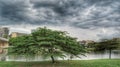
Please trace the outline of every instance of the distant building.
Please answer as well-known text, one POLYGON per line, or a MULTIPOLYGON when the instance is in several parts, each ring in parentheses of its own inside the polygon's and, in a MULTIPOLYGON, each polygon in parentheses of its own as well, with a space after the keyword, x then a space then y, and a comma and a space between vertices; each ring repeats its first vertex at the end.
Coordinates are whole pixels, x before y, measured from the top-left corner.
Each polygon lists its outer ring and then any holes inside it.
POLYGON ((86 47, 88 47, 90 43, 94 43, 94 41, 90 40, 83 40, 79 42, 81 43, 80 44, 86 47))
POLYGON ((7 48, 9 46, 8 41, 8 39, 0 37, 0 59, 1 61, 5 61, 6 59, 7 49, 4 48, 7 48))
POLYGON ((27 35, 26 33, 22 33, 16 32, 12 32, 10 35, 11 38, 14 38, 15 37, 27 35))
POLYGON ((7 38, 8 38, 9 34, 9 28, 7 27, 0 27, 0 37, 7 38))
POLYGON ((91 40, 83 40, 79 42, 81 42, 81 44, 87 44, 95 42, 91 40))
POLYGON ((0 36, 0 48, 5 48, 9 46, 8 43, 8 39, 4 38, 1 38, 0 36))

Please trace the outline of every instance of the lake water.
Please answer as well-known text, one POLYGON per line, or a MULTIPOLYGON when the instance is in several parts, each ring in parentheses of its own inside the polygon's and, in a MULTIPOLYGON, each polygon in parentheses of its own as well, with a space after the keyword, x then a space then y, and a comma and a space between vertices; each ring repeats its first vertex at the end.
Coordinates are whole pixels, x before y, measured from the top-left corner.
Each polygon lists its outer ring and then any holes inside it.
MULTIPOLYGON (((109 52, 107 51, 100 53, 87 53, 86 56, 81 56, 81 58, 77 58, 75 57, 71 59, 73 60, 85 60, 98 59, 108 59, 109 57, 109 52)), ((6 61, 42 61, 51 60, 49 59, 42 59, 42 57, 38 56, 37 56, 34 58, 30 58, 26 59, 25 57, 18 56, 14 57, 16 56, 6 56, 6 61)), ((112 50, 112 56, 111 54, 112 59, 120 59, 120 51, 114 50, 113 52, 112 50)), ((65 60, 69 60, 70 58, 69 54, 65 59, 64 57, 64 61, 65 60)), ((62 60, 63 60, 63 59, 59 58, 57 59, 62 60)))

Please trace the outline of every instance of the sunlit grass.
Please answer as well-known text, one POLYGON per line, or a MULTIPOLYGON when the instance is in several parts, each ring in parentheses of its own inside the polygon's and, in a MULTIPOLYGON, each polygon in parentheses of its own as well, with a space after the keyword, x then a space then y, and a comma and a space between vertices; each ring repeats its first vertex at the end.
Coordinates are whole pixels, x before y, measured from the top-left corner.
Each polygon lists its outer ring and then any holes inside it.
POLYGON ((71 60, 67 61, 69 60, 65 61, 57 61, 57 62, 53 64, 49 61, 39 62, 0 62, 0 67, 120 67, 120 59, 115 59, 111 60, 106 59, 102 60, 71 60))

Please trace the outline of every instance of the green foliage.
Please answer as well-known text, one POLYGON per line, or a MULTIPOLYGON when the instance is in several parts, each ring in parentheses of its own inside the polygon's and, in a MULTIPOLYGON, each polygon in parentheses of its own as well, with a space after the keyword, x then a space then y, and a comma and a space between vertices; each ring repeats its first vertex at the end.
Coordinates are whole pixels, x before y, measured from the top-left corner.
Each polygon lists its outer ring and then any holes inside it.
POLYGON ((96 48, 96 50, 100 51, 109 50, 117 49, 119 45, 118 41, 116 40, 118 39, 111 39, 107 40, 109 39, 105 39, 102 41, 97 43, 96 48))
MULTIPOLYGON (((46 57, 46 56, 49 57, 62 57, 63 58, 65 53, 67 53, 71 54, 75 56, 82 54, 83 55, 85 51, 80 45, 76 38, 73 38, 69 36, 67 36, 67 32, 58 31, 54 31, 46 28, 39 28, 35 30, 32 32, 32 34, 34 39, 37 43, 42 49, 42 51, 41 51, 43 56, 46 57)), ((54 63, 54 58, 53 61, 54 63)))
POLYGON ((8 52, 11 54, 12 53, 26 55, 41 55, 47 58, 47 57, 51 57, 51 58, 54 64, 55 59, 53 58, 58 57, 64 58, 65 56, 65 54, 70 54, 74 56, 79 57, 78 55, 84 55, 84 54, 86 51, 79 43, 77 40, 77 38, 74 38, 67 35, 67 32, 63 31, 59 31, 48 29, 45 27, 43 28, 38 28, 33 31, 32 31, 31 35, 22 36, 14 38, 11 38, 10 41, 10 45, 13 46, 11 52, 8 52))
POLYGON ((19 55, 29 56, 27 55, 31 56, 29 55, 35 55, 36 54, 34 49, 36 46, 35 47, 35 42, 34 41, 30 35, 25 35, 27 36, 22 36, 14 38, 10 38, 9 42, 10 46, 8 54, 19 55))
POLYGON ((111 59, 111 54, 112 50, 113 50, 118 48, 120 43, 119 42, 117 38, 112 38, 114 39, 105 39, 100 42, 96 43, 95 50, 96 51, 102 51, 109 50, 109 59, 111 59))

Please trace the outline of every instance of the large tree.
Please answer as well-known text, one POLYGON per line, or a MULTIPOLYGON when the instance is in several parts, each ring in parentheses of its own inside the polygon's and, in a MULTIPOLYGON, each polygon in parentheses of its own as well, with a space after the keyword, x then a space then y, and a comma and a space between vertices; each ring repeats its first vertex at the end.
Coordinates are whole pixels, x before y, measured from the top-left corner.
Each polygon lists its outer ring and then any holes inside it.
POLYGON ((109 59, 111 59, 111 54, 112 50, 117 49, 119 46, 119 42, 117 38, 112 38, 114 39, 104 39, 99 42, 96 43, 95 50, 98 51, 102 51, 109 50, 109 59))
POLYGON ((73 56, 79 57, 79 55, 84 55, 84 54, 86 51, 79 43, 77 40, 77 38, 74 38, 67 35, 67 32, 59 31, 48 29, 46 27, 42 28, 38 28, 32 31, 31 35, 27 36, 23 36, 15 38, 10 39, 10 43, 12 47, 13 45, 11 53, 24 54, 31 55, 32 52, 32 55, 40 55, 45 57, 49 57, 51 58, 53 63, 55 62, 55 57, 59 57, 64 58, 66 54, 69 54, 73 56))
POLYGON ((73 55, 73 56, 77 56, 78 58, 78 55, 82 54, 83 56, 85 52, 85 50, 79 43, 76 38, 75 38, 68 36, 67 37, 67 32, 57 31, 56 30, 54 31, 50 29, 48 29, 45 27, 43 28, 38 28, 32 32, 32 34, 34 38, 34 39, 37 43, 39 46, 40 48, 41 46, 42 51, 41 51, 43 56, 46 56, 51 57, 53 64, 55 61, 54 57, 64 57, 64 54, 68 54, 66 53, 73 55))

